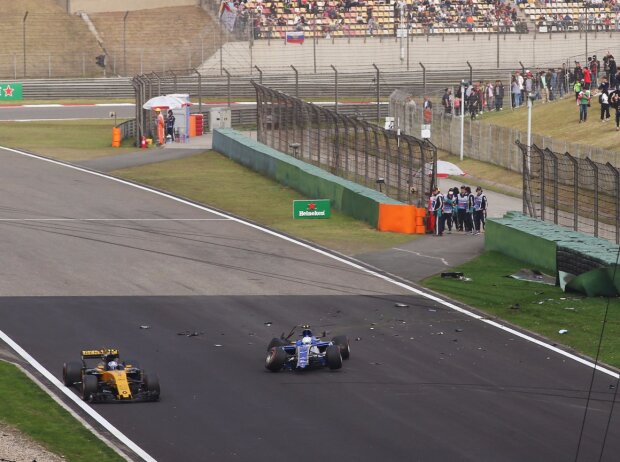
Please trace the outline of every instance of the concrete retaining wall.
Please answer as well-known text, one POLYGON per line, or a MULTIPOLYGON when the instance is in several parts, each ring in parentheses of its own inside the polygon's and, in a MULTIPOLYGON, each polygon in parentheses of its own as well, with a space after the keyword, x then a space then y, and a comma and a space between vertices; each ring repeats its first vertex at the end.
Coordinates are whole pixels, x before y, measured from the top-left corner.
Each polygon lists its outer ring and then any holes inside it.
POLYGON ((195 5, 201 5, 201 0, 56 0, 58 4, 65 8, 68 13, 72 14, 79 11, 83 11, 89 13, 112 12, 119 11, 132 11, 168 7, 195 5))
POLYGON ((395 204, 402 204, 379 192, 333 175, 319 168, 284 154, 261 143, 250 139, 233 129, 215 129, 213 136, 213 149, 225 155, 231 159, 249 168, 296 190, 310 198, 317 199, 330 199, 333 207, 348 215, 377 227, 379 219, 379 207, 380 203, 395 204))

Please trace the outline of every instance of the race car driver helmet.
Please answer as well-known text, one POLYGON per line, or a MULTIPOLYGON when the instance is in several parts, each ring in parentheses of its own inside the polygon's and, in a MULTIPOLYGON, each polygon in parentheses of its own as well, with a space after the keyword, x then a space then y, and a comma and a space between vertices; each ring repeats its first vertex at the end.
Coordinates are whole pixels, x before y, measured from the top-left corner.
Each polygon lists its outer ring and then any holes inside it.
POLYGON ((115 370, 117 368, 118 364, 116 361, 111 361, 107 363, 108 369, 109 370, 115 370))
POLYGON ((312 343, 312 337, 310 336, 304 336, 302 339, 302 344, 305 345, 311 345, 312 343))
POLYGON ((307 329, 304 329, 302 333, 302 337, 312 337, 312 333, 311 330, 307 329))

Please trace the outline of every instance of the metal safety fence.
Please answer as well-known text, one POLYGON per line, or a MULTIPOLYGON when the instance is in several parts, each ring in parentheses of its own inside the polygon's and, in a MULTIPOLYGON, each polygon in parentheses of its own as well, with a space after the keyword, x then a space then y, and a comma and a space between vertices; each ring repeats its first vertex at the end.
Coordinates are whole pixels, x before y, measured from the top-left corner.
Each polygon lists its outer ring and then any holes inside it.
POLYGON ((620 243, 620 170, 609 163, 604 164, 593 161, 589 158, 578 159, 567 152, 562 154, 533 144, 530 148, 517 140, 516 144, 522 155, 523 183, 523 212, 527 215, 581 232, 620 243))
MULTIPOLYGON (((516 172, 522 172, 522 155, 515 142, 527 139, 527 132, 511 127, 501 126, 486 122, 478 117, 482 111, 495 111, 495 102, 490 102, 488 107, 485 103, 477 111, 477 115, 474 119, 468 110, 462 120, 460 108, 452 108, 449 114, 441 105, 442 90, 428 93, 433 105, 430 115, 424 115, 422 99, 418 90, 406 88, 395 90, 390 97, 389 115, 394 118, 394 127, 407 134, 420 137, 423 125, 430 125, 430 139, 439 150, 455 155, 460 155, 462 141, 464 157, 470 158, 495 164, 516 172)), ((532 133, 532 143, 555 152, 570 152, 577 158, 588 158, 603 164, 608 162, 616 166, 620 166, 620 152, 607 150, 594 146, 569 142, 565 140, 532 133)), ((505 96, 500 104, 503 111, 520 111, 525 121, 527 117, 527 109, 524 105, 512 110, 509 87, 503 78, 505 96)), ((457 88, 452 87, 454 95, 457 88)))
POLYGON ((339 176, 369 187, 378 189, 395 199, 420 206, 424 205, 430 190, 436 179, 436 148, 431 142, 407 135, 401 135, 351 115, 342 114, 338 110, 319 106, 270 88, 253 81, 257 100, 257 132, 259 141, 280 151, 308 162, 339 176))

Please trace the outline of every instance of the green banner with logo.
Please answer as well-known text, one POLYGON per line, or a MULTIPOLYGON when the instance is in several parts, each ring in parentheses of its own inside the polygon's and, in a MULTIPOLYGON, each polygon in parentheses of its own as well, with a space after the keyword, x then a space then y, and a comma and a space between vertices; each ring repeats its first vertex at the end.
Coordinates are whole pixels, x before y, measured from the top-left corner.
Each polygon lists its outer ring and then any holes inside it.
POLYGON ((10 100, 23 100, 23 84, 14 82, 8 83, 4 82, 0 82, 0 102, 10 100))
POLYGON ((321 219, 330 218, 331 214, 330 199, 320 199, 318 200, 297 200, 293 201, 293 219, 321 219))

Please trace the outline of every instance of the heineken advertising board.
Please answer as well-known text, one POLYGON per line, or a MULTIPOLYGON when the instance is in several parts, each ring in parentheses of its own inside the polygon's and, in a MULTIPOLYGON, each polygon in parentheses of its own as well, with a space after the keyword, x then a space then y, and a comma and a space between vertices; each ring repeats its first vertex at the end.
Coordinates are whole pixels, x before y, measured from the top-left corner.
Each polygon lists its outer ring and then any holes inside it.
POLYGON ((331 214, 330 204, 330 200, 326 199, 321 199, 319 200, 297 200, 293 201, 293 215, 294 219, 319 219, 330 218, 331 214))
POLYGON ((7 100, 19 100, 23 99, 23 83, 18 83, 12 82, 10 83, 0 82, 0 102, 7 100))

